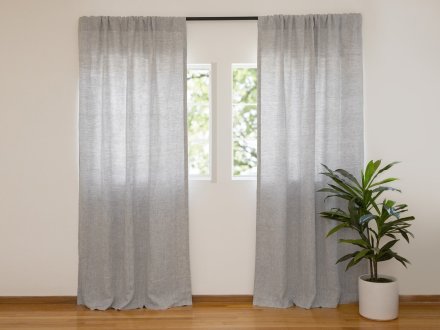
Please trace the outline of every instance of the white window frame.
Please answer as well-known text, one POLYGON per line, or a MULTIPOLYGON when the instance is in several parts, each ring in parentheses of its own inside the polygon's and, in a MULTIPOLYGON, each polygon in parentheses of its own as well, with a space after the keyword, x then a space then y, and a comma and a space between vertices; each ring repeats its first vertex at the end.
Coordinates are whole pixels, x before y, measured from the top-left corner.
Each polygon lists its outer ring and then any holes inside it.
MULTIPOLYGON (((234 175, 234 136, 233 132, 234 128, 234 114, 233 105, 234 107, 233 98, 234 89, 233 78, 233 73, 234 69, 239 68, 254 68, 258 70, 257 63, 233 63, 231 66, 230 76, 231 86, 231 91, 230 93, 231 97, 230 101, 231 113, 231 126, 230 124, 231 129, 230 133, 231 139, 231 144, 230 148, 231 152, 231 162, 230 166, 231 166, 230 172, 232 181, 253 181, 257 180, 257 174, 249 175, 240 175, 238 176, 234 175)), ((258 172, 258 167, 257 170, 258 172)), ((258 108, 258 104, 257 105, 258 108)))
MULTIPOLYGON (((214 77, 214 66, 210 63, 208 64, 187 64, 187 70, 208 70, 209 74, 208 91, 208 96, 209 100, 208 104, 209 110, 209 136, 208 140, 209 146, 208 169, 209 173, 208 175, 199 175, 189 174, 188 176, 189 180, 202 181, 214 181, 215 175, 213 163, 214 158, 213 137, 213 113, 214 115, 213 106, 213 101, 212 97, 213 85, 215 80, 214 77)), ((188 99, 187 101, 187 107, 189 111, 190 105, 188 99)))

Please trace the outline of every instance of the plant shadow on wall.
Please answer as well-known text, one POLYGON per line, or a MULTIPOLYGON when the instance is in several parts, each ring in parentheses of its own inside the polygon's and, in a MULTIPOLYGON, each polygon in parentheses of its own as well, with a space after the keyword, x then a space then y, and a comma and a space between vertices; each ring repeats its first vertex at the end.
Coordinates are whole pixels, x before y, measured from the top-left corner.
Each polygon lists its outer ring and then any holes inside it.
MULTIPOLYGON (((409 243, 410 237, 415 237, 408 229, 415 217, 405 215, 408 209, 406 204, 401 204, 389 199, 379 199, 384 192, 389 191, 401 192, 399 189, 386 185, 399 179, 392 177, 380 179, 380 175, 399 162, 394 162, 380 168, 381 160, 370 161, 362 172, 360 181, 352 174, 343 169, 332 170, 323 164, 325 170, 322 174, 331 179, 327 187, 318 191, 330 194, 325 198, 338 198, 346 201, 348 209, 333 208, 329 211, 321 212, 321 217, 339 222, 328 232, 327 237, 343 229, 350 229, 357 233, 358 238, 352 239, 339 239, 339 243, 356 245, 357 250, 340 258, 337 263, 348 261, 346 271, 363 260, 368 260, 370 273, 359 278, 360 292, 360 311, 362 315, 372 319, 383 320, 397 318, 398 299, 397 284, 394 283, 396 297, 393 298, 393 303, 397 302, 397 306, 393 307, 393 312, 387 316, 375 313, 363 312, 362 307, 361 285, 365 282, 380 283, 391 283, 396 281, 392 277, 379 275, 378 266, 380 262, 395 259, 406 267, 409 261, 392 249, 402 236, 409 243)), ((379 288, 386 293, 386 286, 379 288)), ((374 290, 374 286, 368 290, 374 290)))

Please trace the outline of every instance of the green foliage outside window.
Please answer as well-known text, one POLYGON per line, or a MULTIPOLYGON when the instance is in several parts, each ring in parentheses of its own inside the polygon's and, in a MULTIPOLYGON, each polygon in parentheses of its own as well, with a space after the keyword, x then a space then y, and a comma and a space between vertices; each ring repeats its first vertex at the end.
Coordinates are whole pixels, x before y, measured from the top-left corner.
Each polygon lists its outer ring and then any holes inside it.
POLYGON ((197 176, 210 176, 209 155, 209 143, 210 137, 209 126, 209 88, 210 84, 209 69, 193 69, 189 68, 187 72, 187 90, 188 112, 187 116, 188 134, 188 154, 189 174, 197 176))
POLYGON ((250 67, 235 67, 233 70, 233 93, 232 97, 233 107, 233 176, 251 176, 256 174, 257 168, 257 69, 250 67))
MULTIPOLYGON (((234 67, 232 81, 233 86, 232 101, 233 129, 233 176, 252 176, 256 174, 257 164, 257 69, 250 67, 234 67)), ((188 128, 188 153, 189 175, 205 177, 210 175, 210 70, 206 68, 189 68, 187 72, 188 128)))

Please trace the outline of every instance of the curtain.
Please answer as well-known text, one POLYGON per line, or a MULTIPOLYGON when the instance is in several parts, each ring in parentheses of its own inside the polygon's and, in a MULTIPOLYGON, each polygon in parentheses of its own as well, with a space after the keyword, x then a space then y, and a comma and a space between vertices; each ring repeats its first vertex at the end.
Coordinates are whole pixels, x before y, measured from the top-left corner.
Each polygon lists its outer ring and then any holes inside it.
POLYGON ((306 308, 315 307, 334 307, 339 303, 354 301, 357 297, 357 276, 365 272, 365 266, 360 266, 345 273, 345 265, 335 265, 336 260, 347 250, 337 242, 337 236, 325 238, 326 232, 335 224, 320 218, 319 212, 334 206, 331 201, 324 202, 324 194, 315 192, 324 186, 326 181, 320 174, 322 163, 334 168, 343 168, 359 174, 363 163, 363 122, 361 24, 361 16, 357 14, 340 15, 274 16, 260 17, 258 21, 259 109, 259 152, 257 200, 257 235, 254 304, 273 307, 286 307, 294 305, 306 308))
POLYGON ((186 24, 183 18, 133 17, 81 17, 79 23, 80 77, 79 89, 79 265, 78 303, 93 309, 126 309, 146 307, 156 309, 191 304, 188 238, 188 211, 186 135, 186 24))

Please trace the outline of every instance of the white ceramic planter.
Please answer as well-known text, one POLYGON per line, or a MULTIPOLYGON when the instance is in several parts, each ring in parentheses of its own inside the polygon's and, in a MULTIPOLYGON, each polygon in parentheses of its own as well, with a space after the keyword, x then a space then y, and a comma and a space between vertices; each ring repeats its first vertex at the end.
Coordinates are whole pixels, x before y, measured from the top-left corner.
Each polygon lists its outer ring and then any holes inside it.
POLYGON ((370 277, 370 274, 360 276, 358 280, 359 296, 359 313, 363 316, 369 319, 382 321, 395 319, 398 317, 399 301, 399 296, 397 279, 393 277, 384 275, 379 275, 379 277, 390 279, 393 282, 383 283, 376 283, 364 280, 370 277))

